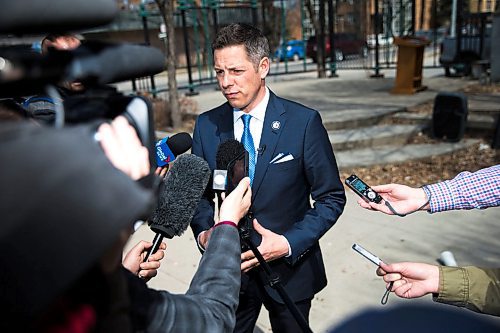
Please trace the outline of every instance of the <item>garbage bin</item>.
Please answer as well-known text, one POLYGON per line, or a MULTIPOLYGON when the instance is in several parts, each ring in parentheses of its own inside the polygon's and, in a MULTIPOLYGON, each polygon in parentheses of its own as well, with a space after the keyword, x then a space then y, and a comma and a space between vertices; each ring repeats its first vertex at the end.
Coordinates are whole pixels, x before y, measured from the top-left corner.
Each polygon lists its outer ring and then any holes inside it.
POLYGON ((427 89, 422 84, 422 71, 424 52, 426 46, 430 44, 430 41, 426 39, 412 36, 408 36, 404 37, 394 37, 394 44, 398 46, 398 52, 396 76, 395 86, 390 92, 394 94, 413 94, 419 91, 427 89))

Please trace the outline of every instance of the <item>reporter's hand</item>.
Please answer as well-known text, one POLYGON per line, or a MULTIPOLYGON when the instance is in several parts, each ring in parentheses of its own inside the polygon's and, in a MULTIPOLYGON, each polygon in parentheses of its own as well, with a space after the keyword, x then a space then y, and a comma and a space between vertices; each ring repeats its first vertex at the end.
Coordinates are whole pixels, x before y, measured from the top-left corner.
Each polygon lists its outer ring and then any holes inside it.
POLYGON ((228 196, 224 198, 219 213, 219 221, 231 221, 237 224, 249 210, 251 203, 251 196, 252 196, 249 177, 245 177, 240 181, 238 185, 228 196))
POLYGON ((402 298, 417 298, 432 293, 437 293, 439 289, 439 270, 438 266, 423 263, 403 262, 402 263, 386 264, 382 262, 377 270, 377 275, 382 276, 385 282, 388 283, 393 282, 392 291, 398 296, 402 298))
POLYGON ((155 174, 160 177, 163 178, 165 177, 169 169, 169 165, 167 164, 166 166, 162 167, 157 167, 155 171, 155 174))
MULTIPOLYGON (((224 221, 231 221, 237 224, 249 210, 251 203, 251 194, 250 179, 246 177, 241 180, 236 188, 223 200, 219 213, 219 220, 214 224, 224 221)), ((204 249, 206 249, 212 232, 212 227, 211 229, 201 232, 198 237, 198 244, 204 249)))
MULTIPOLYGON (((418 209, 428 201, 426 194, 422 188, 413 188, 405 185, 395 184, 372 186, 372 189, 380 194, 385 201, 389 201, 391 205, 395 210, 397 212, 401 214, 406 214, 414 211, 418 209)), ((367 203, 361 197, 357 202, 362 207, 366 209, 379 211, 391 215, 395 215, 385 204, 385 202, 378 204, 371 202, 367 203)), ((420 210, 426 210, 430 207, 428 204, 420 210)))
POLYGON ((142 145, 135 130, 122 115, 114 119, 110 124, 106 123, 100 125, 97 132, 103 151, 114 166, 135 180, 139 179, 149 174, 150 167, 147 148, 142 145))
POLYGON ((154 245, 150 242, 145 241, 141 241, 131 249, 125 256, 122 262, 123 266, 131 272, 136 275, 148 281, 152 278, 157 275, 157 271, 160 266, 160 262, 164 256, 164 251, 166 248, 166 243, 162 242, 157 252, 153 254, 149 257, 147 262, 143 262, 147 252, 146 251, 154 245))

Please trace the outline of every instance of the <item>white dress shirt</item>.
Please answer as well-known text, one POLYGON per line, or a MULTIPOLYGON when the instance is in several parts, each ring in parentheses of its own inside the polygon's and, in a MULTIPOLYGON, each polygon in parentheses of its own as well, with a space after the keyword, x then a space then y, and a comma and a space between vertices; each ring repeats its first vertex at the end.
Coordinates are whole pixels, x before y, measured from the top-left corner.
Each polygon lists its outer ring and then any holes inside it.
MULTIPOLYGON (((258 150, 260 146, 260 142, 261 138, 265 115, 270 96, 269 89, 265 87, 266 92, 264 97, 262 101, 253 109, 249 113, 252 117, 250 120, 250 130, 254 144, 255 151, 256 163, 258 158, 258 150)), ((233 108, 234 134, 236 140, 241 141, 243 133, 244 127, 242 115, 246 113, 237 108, 233 108)))

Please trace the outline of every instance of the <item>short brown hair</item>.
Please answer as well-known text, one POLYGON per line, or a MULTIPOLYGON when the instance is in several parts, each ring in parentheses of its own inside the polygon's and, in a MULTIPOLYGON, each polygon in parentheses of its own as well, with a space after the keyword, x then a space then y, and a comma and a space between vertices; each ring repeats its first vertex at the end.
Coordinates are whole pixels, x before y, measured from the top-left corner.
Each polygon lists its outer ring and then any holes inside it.
POLYGON ((260 30, 250 25, 243 23, 233 23, 221 29, 220 29, 212 44, 212 51, 225 48, 225 47, 243 45, 245 48, 247 55, 256 68, 264 57, 268 57, 270 53, 269 43, 267 39, 260 30))

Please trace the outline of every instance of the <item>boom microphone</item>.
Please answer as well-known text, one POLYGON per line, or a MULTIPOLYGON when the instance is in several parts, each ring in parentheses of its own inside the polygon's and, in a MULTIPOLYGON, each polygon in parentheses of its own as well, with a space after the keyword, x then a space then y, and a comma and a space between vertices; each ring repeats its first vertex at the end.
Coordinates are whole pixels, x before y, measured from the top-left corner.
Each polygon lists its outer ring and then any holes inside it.
POLYGON ((88 88, 94 85, 103 85, 155 74, 162 72, 165 68, 164 54, 158 48, 133 44, 119 44, 90 41, 70 51, 55 50, 51 49, 45 57, 39 54, 20 54, 12 50, 0 49, 0 96, 8 97, 29 95, 43 92, 48 84, 56 84, 62 80, 71 81, 80 81, 88 88))
POLYGON ((156 143, 156 158, 157 166, 162 167, 175 160, 177 156, 185 152, 191 148, 192 144, 192 139, 190 135, 186 132, 182 132, 174 135, 170 137, 166 137, 156 143))
POLYGON ((84 83, 88 81, 92 83, 103 84, 108 84, 156 74, 162 72, 165 68, 165 55, 158 49, 153 47, 133 44, 114 44, 98 42, 87 42, 71 52, 75 55, 75 58, 67 69, 67 75, 66 79, 70 81, 80 81, 84 83))
POLYGON ((9 33, 16 34, 33 33, 35 34, 65 32, 73 30, 87 29, 110 23, 118 15, 118 7, 115 0, 79 0, 75 1, 61 0, 16 0, 14 1, 2 1, 2 9, 0 12, 0 33, 9 33))
POLYGON ((157 251, 164 237, 171 238, 174 236, 180 236, 188 227, 194 215, 195 211, 208 183, 211 171, 207 162, 198 156, 191 154, 185 154, 178 157, 163 181, 160 191, 158 206, 154 210, 150 220, 150 229, 156 233, 152 246, 147 253, 144 262, 148 260, 149 256, 157 251))

